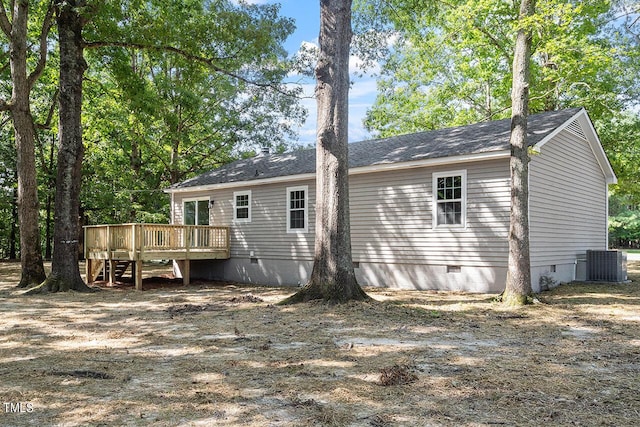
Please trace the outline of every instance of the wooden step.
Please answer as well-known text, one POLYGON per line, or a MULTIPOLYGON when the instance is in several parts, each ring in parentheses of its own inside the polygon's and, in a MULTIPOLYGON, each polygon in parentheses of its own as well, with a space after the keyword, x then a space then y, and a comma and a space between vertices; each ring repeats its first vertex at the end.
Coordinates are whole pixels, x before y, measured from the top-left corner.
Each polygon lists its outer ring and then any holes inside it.
MULTIPOLYGON (((122 278, 126 271, 132 263, 132 261, 122 261, 120 260, 116 262, 115 269, 115 274, 116 280, 120 280, 122 278)), ((96 280, 101 280, 105 281, 109 280, 109 261, 105 261, 102 263, 103 267, 98 275, 97 273, 96 280)))

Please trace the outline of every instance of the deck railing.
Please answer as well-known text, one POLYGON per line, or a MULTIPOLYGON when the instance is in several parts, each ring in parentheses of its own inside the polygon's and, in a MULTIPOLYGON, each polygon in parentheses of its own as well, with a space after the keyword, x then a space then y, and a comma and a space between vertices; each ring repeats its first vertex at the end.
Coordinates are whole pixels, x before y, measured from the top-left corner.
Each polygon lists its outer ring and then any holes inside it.
POLYGON ((143 259, 148 258, 145 253, 150 256, 154 253, 161 254, 199 252, 217 252, 224 251, 229 252, 229 227, 192 225, 146 224, 118 224, 114 225, 85 226, 85 258, 122 258, 126 252, 129 259, 143 259))

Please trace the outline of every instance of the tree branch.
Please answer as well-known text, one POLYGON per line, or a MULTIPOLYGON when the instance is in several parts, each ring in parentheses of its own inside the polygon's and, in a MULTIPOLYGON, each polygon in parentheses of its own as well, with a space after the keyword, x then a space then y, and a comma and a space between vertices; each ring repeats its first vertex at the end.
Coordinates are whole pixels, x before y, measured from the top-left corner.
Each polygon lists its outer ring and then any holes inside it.
POLYGON ((512 62, 512 58, 510 53, 494 35, 490 31, 485 28, 481 27, 477 27, 477 30, 490 40, 493 45, 497 48, 506 60, 508 64, 512 62))
POLYGON ((264 88, 270 88, 286 96, 295 96, 281 88, 279 84, 272 82, 261 82, 250 79, 233 72, 227 70, 215 64, 216 59, 212 59, 193 54, 185 50, 171 46, 156 46, 139 43, 121 42, 95 41, 97 42, 85 42, 85 48, 92 49, 103 47, 118 47, 142 49, 157 51, 162 51, 174 53, 179 55, 186 59, 198 62, 206 65, 213 70, 217 72, 233 78, 253 86, 264 88))
POLYGON ((40 45, 38 62, 35 68, 28 76, 28 86, 30 91, 32 89, 36 81, 42 73, 46 65, 48 50, 48 35, 52 25, 53 25, 53 14, 54 10, 52 1, 50 1, 47 12, 43 21, 41 30, 39 43, 40 45))
POLYGON ((0 0, 0 27, 5 34, 10 40, 11 38, 12 25, 8 18, 5 7, 4 2, 4 0, 0 0))
POLYGON ((47 116, 46 120, 44 123, 40 123, 36 124, 35 125, 37 129, 51 129, 51 125, 56 106, 57 106, 59 92, 58 88, 54 93, 53 97, 47 116))

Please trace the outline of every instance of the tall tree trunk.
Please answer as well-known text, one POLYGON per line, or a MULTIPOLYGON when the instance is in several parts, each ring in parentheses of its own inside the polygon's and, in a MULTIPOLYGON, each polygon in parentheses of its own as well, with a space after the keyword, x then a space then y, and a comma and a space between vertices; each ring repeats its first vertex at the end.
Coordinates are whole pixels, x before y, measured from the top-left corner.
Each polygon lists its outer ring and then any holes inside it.
MULTIPOLYGON (((54 193, 47 191, 45 206, 46 214, 45 239, 45 259, 51 260, 53 251, 52 233, 53 219, 53 205, 54 193)), ((49 188, 55 188, 55 179, 53 173, 55 164, 55 152, 56 144, 52 141, 50 145, 49 157, 47 166, 43 168, 47 171, 47 183, 49 184, 49 188)), ((56 93, 55 99, 57 99, 59 93, 56 93)), ((51 111, 53 114, 53 106, 51 111)), ((44 158, 43 163, 44 165, 44 158)))
POLYGON ((13 20, 11 24, 3 20, 3 31, 9 29, 11 75, 13 87, 10 109, 13 122, 17 152, 18 190, 18 215, 20 226, 20 254, 22 273, 18 287, 28 287, 40 284, 45 278, 41 247, 41 239, 38 221, 39 213, 35 158, 35 140, 33 120, 30 109, 30 95, 31 87, 27 71, 27 30, 29 1, 14 1, 13 20))
POLYGON ((45 207, 46 214, 45 225, 45 259, 51 260, 52 256, 52 240, 51 229, 52 223, 53 205, 52 200, 53 198, 51 194, 47 194, 46 198, 45 207))
POLYGON ((17 223, 18 210, 17 205, 17 189, 14 188, 13 192, 12 203, 11 227, 10 231, 9 242, 9 259, 16 259, 17 257, 16 239, 18 226, 17 223))
POLYGON ((59 100, 59 144, 55 201, 54 246, 51 273, 40 290, 52 292, 73 290, 80 291, 91 291, 81 278, 79 267, 79 240, 80 232, 79 219, 81 171, 84 150, 82 136, 81 120, 82 100, 82 83, 84 72, 87 67, 83 54, 82 18, 78 11, 85 5, 85 0, 57 0, 56 4, 58 11, 57 19, 60 51, 59 100))
POLYGON ((315 71, 317 80, 316 93, 318 108, 316 163, 316 222, 314 263, 310 280, 300 291, 282 302, 291 303, 320 299, 332 302, 344 302, 350 300, 364 300, 369 298, 357 283, 352 261, 351 250, 348 175, 348 101, 349 79, 349 49, 351 38, 351 0, 320 0, 321 12, 319 44, 320 52, 317 66, 315 71))
POLYGON ((524 19, 534 14, 534 0, 521 0, 519 21, 520 25, 517 36, 513 65, 511 136, 510 142, 511 146, 510 168, 511 172, 511 201, 508 270, 505 290, 502 298, 505 303, 511 305, 520 305, 526 303, 532 293, 531 276, 528 213, 529 215, 528 196, 529 192, 528 171, 529 159, 527 137, 527 123, 529 96, 529 77, 531 42, 531 33, 525 26, 524 19))

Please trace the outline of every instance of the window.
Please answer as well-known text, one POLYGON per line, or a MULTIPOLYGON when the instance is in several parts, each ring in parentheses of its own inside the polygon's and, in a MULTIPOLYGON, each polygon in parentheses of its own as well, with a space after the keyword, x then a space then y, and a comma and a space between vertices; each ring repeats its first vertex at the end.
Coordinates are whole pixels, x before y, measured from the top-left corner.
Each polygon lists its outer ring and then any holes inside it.
POLYGON ((466 222, 466 171, 454 171, 456 172, 433 173, 433 183, 434 205, 433 209, 434 227, 464 227, 466 222))
POLYGON ((287 187, 287 232, 308 232, 308 186, 301 186, 299 187, 287 187))
POLYGON ((183 225, 209 225, 209 199, 189 200, 185 200, 183 206, 183 225))
POLYGON ((251 192, 249 189, 248 191, 234 192, 234 222, 251 222, 251 192))

